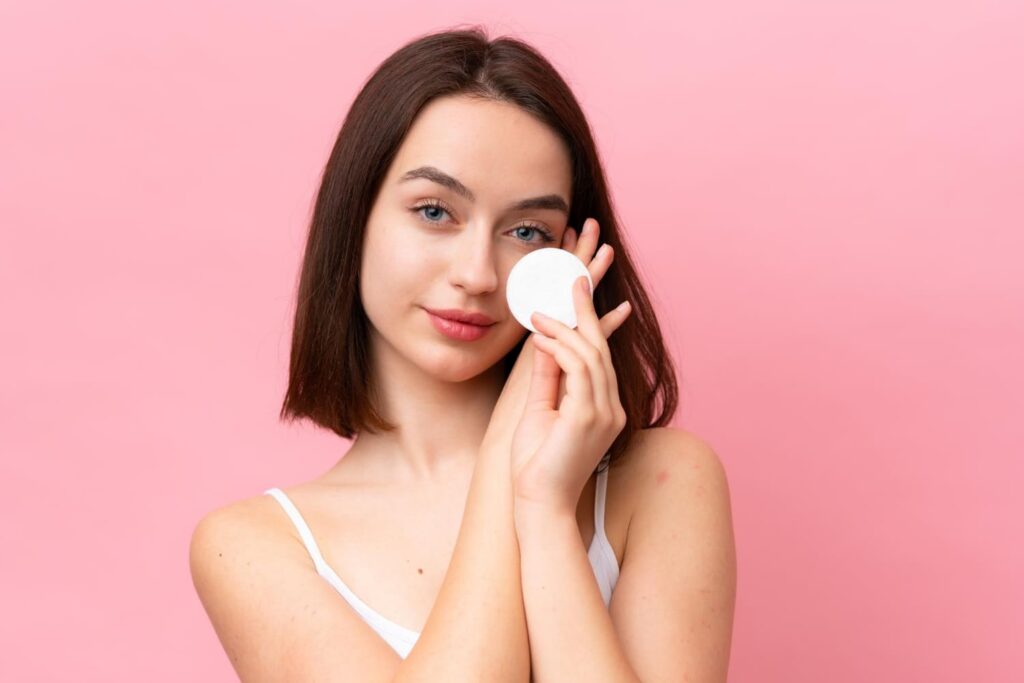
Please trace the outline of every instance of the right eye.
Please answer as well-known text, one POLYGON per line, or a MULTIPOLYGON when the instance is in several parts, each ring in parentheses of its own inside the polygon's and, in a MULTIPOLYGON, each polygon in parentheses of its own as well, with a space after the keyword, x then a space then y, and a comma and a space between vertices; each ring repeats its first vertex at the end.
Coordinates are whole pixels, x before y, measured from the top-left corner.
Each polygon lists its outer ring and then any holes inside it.
POLYGON ((423 221, 429 223, 438 223, 440 218, 439 214, 443 214, 448 213, 450 216, 450 210, 438 199, 423 202, 411 209, 423 221), (428 209, 431 213, 428 214, 422 213, 428 209), (429 216, 436 216, 436 219, 429 216))

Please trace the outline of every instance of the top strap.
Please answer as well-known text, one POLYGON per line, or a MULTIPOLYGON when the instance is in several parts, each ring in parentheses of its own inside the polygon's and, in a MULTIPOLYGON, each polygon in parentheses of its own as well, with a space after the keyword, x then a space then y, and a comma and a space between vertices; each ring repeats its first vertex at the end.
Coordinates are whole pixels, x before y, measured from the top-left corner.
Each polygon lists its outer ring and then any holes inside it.
POLYGON ((303 543, 312 559, 318 573, 334 587, 378 633, 390 640, 400 640, 403 644, 401 652, 407 653, 420 636, 418 632, 391 621, 372 608, 350 589, 323 557, 321 552, 306 521, 288 496, 279 488, 274 487, 263 492, 272 495, 280 504, 298 531, 303 543))
POLYGON ((607 540, 604 529, 605 521, 607 490, 608 468, 597 474, 595 485, 595 507, 594 516, 595 534, 599 534, 601 539, 607 540))
POLYGON ((286 494, 279 488, 274 487, 263 492, 272 495, 281 505, 297 530, 318 571, 322 574, 329 568, 324 559, 309 527, 302 515, 286 494))

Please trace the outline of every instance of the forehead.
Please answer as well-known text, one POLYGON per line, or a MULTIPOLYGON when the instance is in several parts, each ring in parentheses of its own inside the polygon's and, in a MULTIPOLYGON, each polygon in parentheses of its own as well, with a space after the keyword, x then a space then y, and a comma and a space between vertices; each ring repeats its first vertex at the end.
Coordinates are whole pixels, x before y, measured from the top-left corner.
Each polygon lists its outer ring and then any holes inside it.
POLYGON ((560 138, 547 126, 513 104, 455 96, 434 99, 421 110, 405 138, 389 172, 389 181, 393 183, 408 170, 426 165, 434 166, 455 177, 472 190, 478 201, 503 202, 510 198, 558 192, 571 201, 571 167, 568 149, 560 138))

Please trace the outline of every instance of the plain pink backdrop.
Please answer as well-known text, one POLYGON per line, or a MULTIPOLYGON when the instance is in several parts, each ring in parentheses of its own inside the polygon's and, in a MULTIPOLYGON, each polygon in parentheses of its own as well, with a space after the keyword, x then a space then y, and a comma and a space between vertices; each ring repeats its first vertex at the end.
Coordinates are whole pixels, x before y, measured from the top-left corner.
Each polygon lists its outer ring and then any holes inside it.
POLYGON ((730 678, 731 682, 1024 681, 1024 503, 1024 399, 1024 199, 1024 4, 1017 2, 785 2, 570 4, 393 3, 5 2, 0 7, 0 286, 0 372, 2 681, 147 681, 234 680, 235 676, 193 591, 186 558, 190 533, 203 513, 230 501, 312 477, 334 463, 350 445, 328 433, 277 423, 285 383, 295 279, 316 183, 346 110, 364 80, 393 49, 423 33, 467 22, 526 39, 542 50, 569 79, 594 127, 619 211, 678 362, 682 392, 677 423, 713 444, 729 473, 738 550, 738 598, 730 678))

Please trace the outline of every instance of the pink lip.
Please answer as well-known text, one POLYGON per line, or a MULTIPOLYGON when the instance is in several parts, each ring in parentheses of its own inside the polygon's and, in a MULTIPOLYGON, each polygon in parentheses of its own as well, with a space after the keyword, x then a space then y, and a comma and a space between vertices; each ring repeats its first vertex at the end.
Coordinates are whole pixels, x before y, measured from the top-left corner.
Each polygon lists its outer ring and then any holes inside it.
POLYGON ((479 326, 485 326, 493 324, 495 321, 485 314, 457 309, 431 309, 427 308, 426 310, 436 316, 458 322, 467 323, 479 326))
POLYGON ((434 327, 441 333, 448 337, 462 341, 473 341, 481 338, 488 332, 492 325, 478 325, 470 323, 456 321, 440 316, 429 310, 425 309, 434 327))

